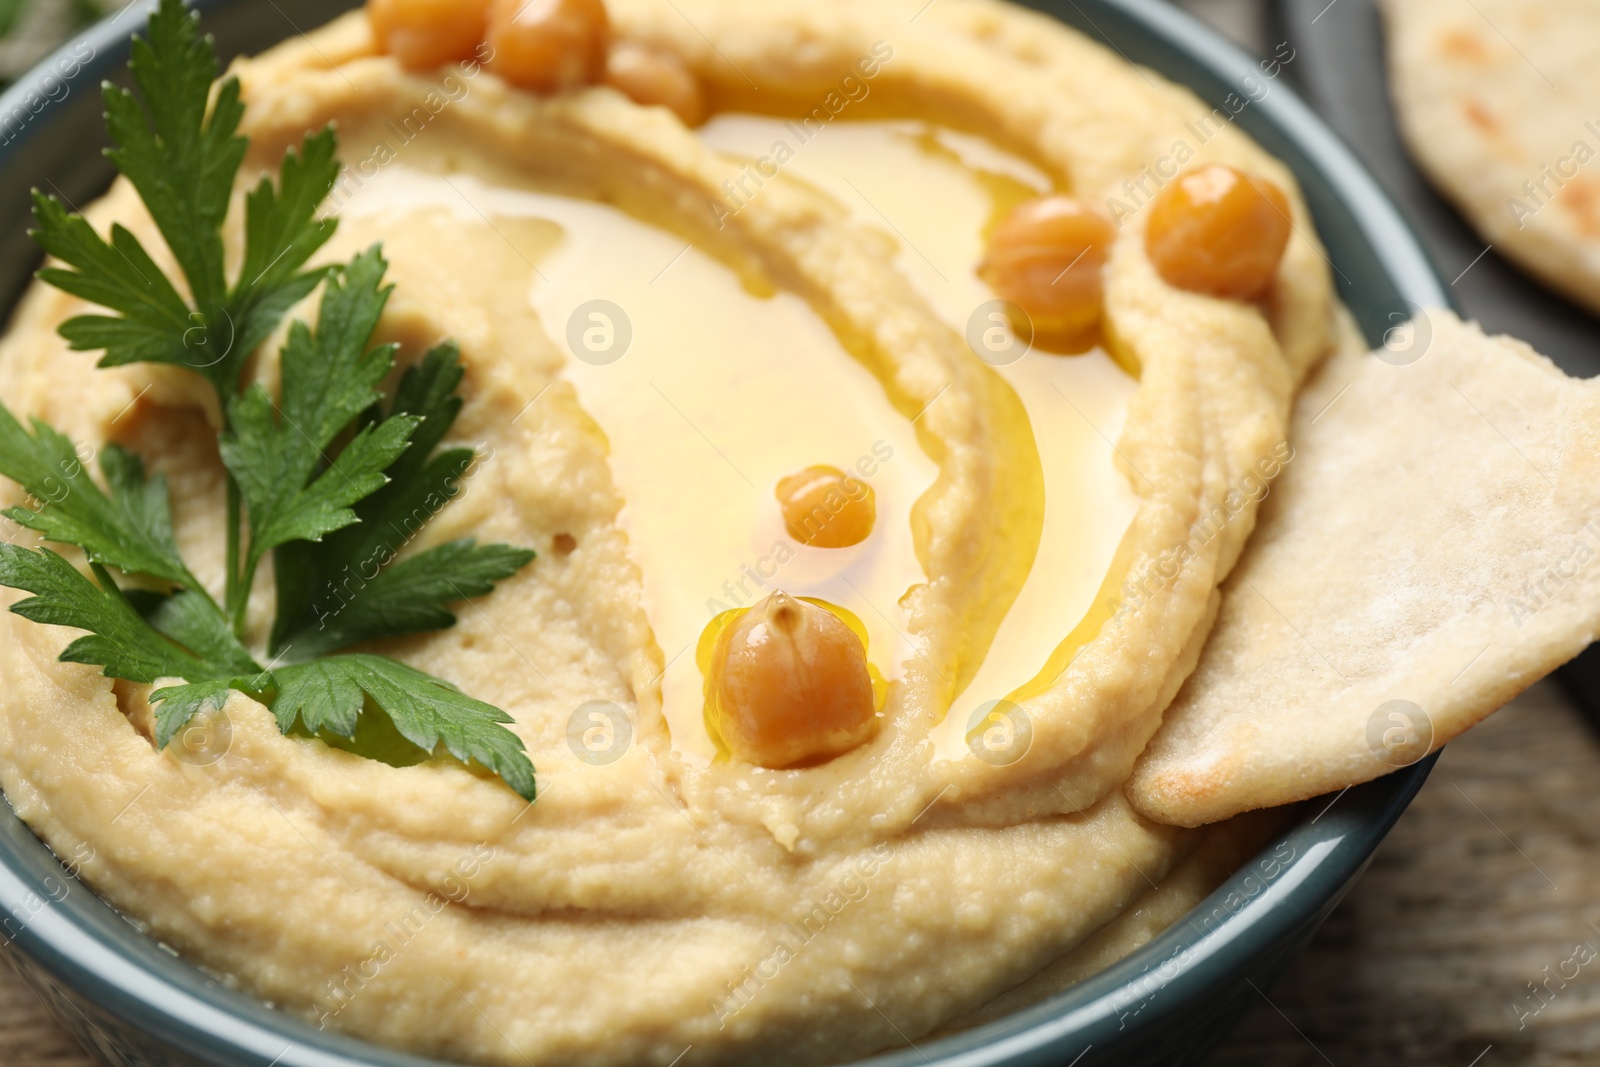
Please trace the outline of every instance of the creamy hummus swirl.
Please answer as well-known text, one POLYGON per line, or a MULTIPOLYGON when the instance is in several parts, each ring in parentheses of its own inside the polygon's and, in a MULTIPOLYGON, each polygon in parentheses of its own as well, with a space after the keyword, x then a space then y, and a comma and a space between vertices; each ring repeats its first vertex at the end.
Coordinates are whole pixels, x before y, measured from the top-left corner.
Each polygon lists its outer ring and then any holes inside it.
MULTIPOLYGON (((567 357, 528 302, 540 236, 523 221, 416 211, 397 227, 378 216, 345 218, 331 256, 383 241, 397 289, 379 331, 411 353, 447 335, 461 342, 467 402, 453 435, 486 457, 416 548, 465 534, 539 547, 541 559, 440 632, 386 649, 509 710, 540 772, 541 798, 531 809, 497 782, 451 766, 391 767, 278 733, 266 709, 234 694, 227 759, 202 764, 152 750, 144 690, 56 660, 68 632, 0 618, 0 784, 19 811, 61 854, 84 854, 83 879, 163 940, 276 1004, 349 1032, 417 1052, 483 1063, 671 1063, 689 1047, 700 1062, 841 1060, 917 1039, 1023 982, 1112 920, 1193 847, 1188 834, 1135 816, 1119 789, 1197 656, 1255 513, 1236 491, 1282 444, 1292 389, 1331 342, 1328 267, 1294 191, 1295 232, 1266 309, 1180 292, 1161 282, 1143 253, 1141 212, 1124 218, 1107 273, 1108 343, 1140 377, 1116 451, 1140 504, 1127 534, 1103 599, 1064 667, 1021 698, 1033 731, 1027 755, 1008 765, 933 758, 930 733, 979 666, 1034 557, 1045 485, 1022 403, 895 267, 893 241, 854 225, 825 193, 780 175, 737 213, 719 220, 705 205, 740 168, 663 110, 640 108, 607 88, 541 100, 482 73, 469 94, 438 111, 406 165, 612 204, 722 260, 754 289, 797 293, 873 374, 939 470, 911 517, 924 582, 905 601, 915 654, 891 687, 878 739, 821 767, 777 772, 678 758, 661 713, 663 654, 651 632, 602 433, 560 372, 567 357), (604 767, 575 760, 565 737, 571 709, 599 698, 630 709, 637 743, 604 767), (1189 528, 1223 507, 1232 518, 1199 545, 1189 528)), ((805 111, 880 43, 893 50, 873 84, 872 116, 909 116, 983 134, 1091 203, 1118 196, 1211 109, 1049 20, 1000 3, 774 2, 611 0, 616 32, 683 56, 721 110, 805 111)), ((53 333, 82 304, 38 286, 25 299, 0 353, 0 383, 9 403, 88 444, 127 441, 171 478, 180 541, 202 579, 221 583, 222 476, 204 420, 216 416, 193 383, 154 367, 97 370, 53 333)), ((248 184, 309 129, 336 120, 347 153, 438 95, 439 79, 406 74, 375 49, 359 14, 237 65, 247 103, 248 184)), ((1230 163, 1295 190, 1291 174, 1231 127, 1216 122, 1196 159, 1230 163)), ((132 191, 120 182, 89 216, 153 232, 132 191)), ((269 623, 270 575, 263 575, 250 614, 258 634, 269 623)))

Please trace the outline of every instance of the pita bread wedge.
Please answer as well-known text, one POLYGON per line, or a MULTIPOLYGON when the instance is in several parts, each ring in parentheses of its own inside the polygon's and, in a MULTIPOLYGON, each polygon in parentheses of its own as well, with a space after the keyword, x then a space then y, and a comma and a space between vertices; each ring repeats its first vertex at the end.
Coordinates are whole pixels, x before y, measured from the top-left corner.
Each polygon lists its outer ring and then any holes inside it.
POLYGON ((1600 0, 1383 0, 1392 89, 1402 131, 1413 156, 1437 188, 1457 206, 1489 244, 1552 287, 1600 311, 1600 0))
POLYGON ((1136 809, 1157 820, 1191 827, 1337 790, 1414 762, 1474 724, 1587 645, 1600 627, 1600 380, 1572 380, 1520 341, 1489 337, 1445 311, 1430 311, 1417 318, 1409 351, 1335 355, 1317 375, 1297 403, 1291 431, 1294 457, 1264 503, 1255 537, 1224 586, 1224 605, 1197 667, 1168 710, 1126 789, 1136 809))

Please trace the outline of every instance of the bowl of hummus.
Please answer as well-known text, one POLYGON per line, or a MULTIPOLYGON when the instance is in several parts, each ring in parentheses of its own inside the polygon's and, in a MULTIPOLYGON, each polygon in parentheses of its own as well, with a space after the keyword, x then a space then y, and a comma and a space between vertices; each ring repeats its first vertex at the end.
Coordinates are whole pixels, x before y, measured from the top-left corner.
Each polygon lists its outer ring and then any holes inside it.
MULTIPOLYGON (((1404 223, 1342 146, 1279 80, 1293 52, 1251 60, 1179 12, 1148 0, 1087 0, 1042 12, 998 1, 738 4, 725 0, 329 5, 219 0, 118 15, 53 57, 1 99, 0 187, 14 216, 0 278, 11 320, 0 354, 13 540, 0 567, 13 611, 0 619, 0 892, 11 956, 69 1028, 107 1063, 346 1067, 435 1063, 1196 1063, 1333 909, 1427 774, 1432 751, 1590 633, 1555 591, 1516 612, 1515 671, 1484 648, 1445 674, 1471 698, 1336 643, 1456 647, 1469 605, 1366 639, 1321 633, 1270 581, 1334 530, 1358 546, 1367 527, 1324 522, 1318 484, 1352 495, 1337 458, 1372 367, 1426 366, 1430 345, 1500 368, 1504 352, 1460 323, 1404 223), (1294 635, 1296 671, 1269 658, 1294 635)), ((1376 603, 1352 557, 1321 601, 1376 603)))

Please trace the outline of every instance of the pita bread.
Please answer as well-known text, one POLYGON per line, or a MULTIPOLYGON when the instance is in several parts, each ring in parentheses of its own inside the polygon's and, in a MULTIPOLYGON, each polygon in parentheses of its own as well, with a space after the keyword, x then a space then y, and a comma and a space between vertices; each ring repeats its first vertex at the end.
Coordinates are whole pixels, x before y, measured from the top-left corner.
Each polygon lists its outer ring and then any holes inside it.
POLYGON ((1157 820, 1191 827, 1337 790, 1414 762, 1462 732, 1589 644, 1600 625, 1600 380, 1572 380, 1520 341, 1489 337, 1445 311, 1429 311, 1415 319, 1410 350, 1333 356, 1297 403, 1291 434, 1295 455, 1264 504, 1255 537, 1226 583, 1218 622, 1199 661, 1137 765, 1126 792, 1138 811, 1157 820))
POLYGON ((1412 154, 1433 183, 1468 218, 1486 242, 1552 287, 1595 310, 1600 310, 1600 0, 1383 0, 1391 81, 1401 128, 1412 154))

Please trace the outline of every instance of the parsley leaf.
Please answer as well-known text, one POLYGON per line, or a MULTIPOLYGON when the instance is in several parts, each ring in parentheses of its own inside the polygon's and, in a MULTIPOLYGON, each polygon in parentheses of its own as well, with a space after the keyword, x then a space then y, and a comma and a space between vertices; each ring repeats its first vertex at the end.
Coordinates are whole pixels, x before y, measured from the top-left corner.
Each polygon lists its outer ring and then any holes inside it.
POLYGON ((194 303, 186 302, 131 231, 114 225, 109 243, 52 197, 34 191, 35 240, 67 266, 44 268, 39 277, 53 285, 120 314, 75 316, 60 330, 75 350, 104 350, 104 367, 144 361, 183 365, 209 378, 224 405, 235 395, 246 360, 290 309, 316 287, 325 270, 302 271, 306 262, 334 234, 335 220, 314 218, 339 173, 331 129, 307 137, 299 153, 287 153, 275 188, 265 177, 246 200, 245 253, 237 282, 230 288, 225 277, 222 230, 248 141, 236 133, 243 113, 237 78, 225 79, 210 102, 218 65, 210 39, 199 34, 198 16, 166 1, 150 16, 147 39, 134 38, 131 66, 138 95, 108 84, 103 91, 109 131, 116 146, 107 155, 137 190, 184 275, 194 303))
POLYGON ((100 365, 111 366, 137 362, 169 363, 198 368, 207 358, 190 350, 190 342, 200 336, 189 331, 197 325, 190 308, 132 233, 120 224, 113 225, 111 242, 105 242, 81 216, 70 215, 60 201, 33 191, 35 228, 30 234, 45 252, 72 267, 46 267, 38 272, 39 279, 73 295, 120 313, 120 317, 92 314, 75 316, 59 329, 74 350, 105 350, 100 365))
POLYGON ((220 439, 221 456, 238 485, 247 510, 250 537, 240 589, 247 594, 254 571, 267 551, 294 540, 314 541, 359 519, 350 506, 385 485, 385 471, 405 450, 418 419, 400 414, 363 427, 330 463, 326 450, 356 417, 379 400, 378 385, 393 366, 394 346, 366 347, 392 288, 381 284, 387 265, 376 248, 358 256, 349 266, 328 276, 315 334, 299 321, 292 324, 281 362, 281 396, 277 405, 260 385, 252 386, 230 406, 232 429, 220 439))
POLYGON ((474 458, 473 449, 437 449, 459 414, 462 371, 453 345, 441 345, 403 376, 386 413, 380 386, 394 366, 396 347, 371 343, 390 293, 383 256, 375 247, 343 266, 305 267, 334 233, 335 221, 317 216, 340 170, 332 128, 309 136, 245 197, 243 255, 237 279, 227 282, 222 234, 248 142, 237 133, 244 111, 236 78, 214 86, 216 54, 180 0, 161 0, 144 40, 134 40, 132 67, 137 94, 105 87, 112 160, 140 195, 183 276, 183 286, 166 276, 132 231, 114 224, 107 239, 53 198, 34 193, 35 239, 55 259, 38 278, 112 313, 77 315, 59 328, 74 350, 100 350, 102 367, 144 361, 187 366, 211 381, 224 414, 218 449, 227 470, 225 604, 219 607, 187 568, 177 547, 165 480, 114 443, 100 455, 105 489, 90 479, 68 438, 35 419, 30 431, 0 404, 0 474, 20 483, 34 500, 4 513, 49 540, 79 546, 90 563, 91 578, 55 552, 0 544, 0 584, 33 593, 10 610, 35 621, 89 631, 66 647, 61 660, 100 666, 107 675, 145 684, 177 680, 150 693, 161 748, 201 709, 222 706, 236 689, 268 704, 285 733, 296 725, 366 755, 413 763, 439 749, 492 770, 531 802, 535 773, 508 714, 410 666, 370 653, 327 655, 361 642, 453 625, 450 602, 485 594, 533 558, 529 550, 457 540, 391 565, 398 550, 455 495, 474 458), (279 613, 272 630, 273 667, 263 670, 244 644, 251 579, 268 552, 274 553, 279 613), (294 321, 280 356, 278 399, 258 384, 240 391, 245 363, 288 313, 322 284, 316 328, 294 321), (372 559, 358 602, 341 606, 331 627, 311 594, 363 559, 372 559), (163 589, 118 588, 110 568, 166 583, 163 589))
POLYGON ((33 434, 29 434, 4 405, 0 403, 0 474, 20 484, 35 500, 38 506, 15 506, 4 511, 6 517, 52 541, 81 546, 91 561, 169 581, 196 590, 202 588, 181 560, 173 533, 166 483, 160 474, 146 481, 141 460, 115 445, 109 445, 99 454, 109 493, 103 491, 91 480, 72 441, 39 420, 33 420, 33 434))
POLYGON ((325 730, 352 739, 366 698, 382 707, 404 738, 428 753, 442 744, 457 760, 475 761, 500 775, 517 793, 531 802, 535 797, 535 780, 521 740, 501 725, 514 721, 504 711, 463 694, 448 683, 387 658, 364 654, 347 654, 276 670, 279 689, 271 706, 282 732, 293 730, 297 717, 310 732, 325 730))
POLYGON ((164 749, 192 718, 209 708, 220 710, 226 704, 229 694, 234 690, 249 691, 249 684, 245 679, 231 680, 218 679, 165 687, 152 691, 148 698, 155 712, 155 743, 158 749, 164 749))
POLYGON ((288 544, 277 553, 278 617, 271 650, 296 661, 366 641, 447 627, 457 621, 444 605, 484 594, 532 560, 533 551, 500 544, 478 546, 469 539, 441 545, 396 564, 389 562, 445 504, 456 496, 477 455, 470 449, 454 448, 430 454, 452 427, 462 405, 457 389, 463 375, 456 346, 447 342, 429 351, 421 363, 406 370, 396 390, 388 416, 409 415, 419 419, 409 447, 385 472, 391 482, 354 507, 360 521, 331 535, 321 545, 288 544))
POLYGON ((305 138, 300 154, 290 149, 282 163, 278 188, 265 176, 246 199, 245 251, 238 280, 229 297, 229 320, 236 331, 235 348, 246 354, 254 351, 272 332, 290 308, 313 291, 328 270, 301 271, 302 267, 333 235, 338 222, 334 218, 317 219, 316 212, 334 185, 341 167, 335 155, 337 142, 331 127, 305 138))
POLYGON ((349 506, 385 483, 384 469, 407 445, 413 421, 402 417, 361 431, 340 453, 338 458, 308 485, 296 489, 293 473, 275 477, 275 464, 296 450, 290 442, 298 432, 286 416, 282 425, 272 418, 272 402, 263 393, 247 394, 237 413, 237 434, 222 443, 223 458, 237 480, 249 510, 251 540, 247 568, 252 571, 266 550, 292 540, 319 540, 322 535, 357 521, 349 506))
POLYGON ((201 678, 186 673, 187 683, 154 690, 148 698, 155 711, 155 743, 161 750, 197 714, 209 707, 222 709, 231 690, 243 691, 260 701, 273 684, 272 675, 260 667, 234 636, 213 600, 187 591, 158 599, 142 613, 151 627, 208 662, 211 677, 201 678))
POLYGON ((226 295, 221 228, 225 220, 236 174, 244 158, 248 142, 235 134, 243 113, 238 79, 225 80, 207 114, 217 64, 210 42, 199 34, 197 19, 175 6, 163 5, 148 20, 148 37, 133 40, 130 68, 141 99, 129 91, 107 85, 103 91, 108 130, 116 146, 107 155, 135 187, 186 277, 200 312, 210 318, 225 305, 226 295))
POLYGON ((214 667, 214 673, 225 675, 243 675, 258 674, 262 671, 245 648, 234 636, 215 604, 207 597, 188 591, 184 591, 158 601, 153 608, 142 613, 147 621, 155 630, 188 649, 214 667))
MULTIPOLYGON (((416 449, 400 459, 390 471, 397 492, 428 464, 434 448, 447 436, 461 410, 462 399, 457 391, 464 376, 457 344, 447 341, 429 350, 420 363, 407 369, 397 386, 390 410, 392 414, 411 414, 423 421, 413 439, 416 449)), ((382 502, 382 494, 373 498, 374 507, 382 502)), ((470 457, 470 450, 460 449, 453 454, 467 453, 470 457)))
POLYGON ((88 630, 89 634, 72 642, 60 655, 61 661, 101 666, 105 675, 148 684, 164 678, 184 678, 187 684, 155 690, 148 697, 156 713, 155 743, 163 749, 183 726, 205 706, 222 707, 230 688, 257 694, 272 681, 233 638, 213 601, 201 594, 186 591, 169 598, 160 598, 149 618, 143 617, 102 567, 93 565, 93 581, 57 553, 0 543, 0 584, 37 594, 13 604, 11 611, 33 621, 88 630))
POLYGON ((246 654, 240 661, 215 662, 164 635, 139 614, 101 566, 92 565, 94 580, 82 573, 66 559, 48 549, 31 550, 10 544, 0 544, 0 584, 36 594, 15 603, 9 610, 35 622, 87 630, 89 634, 73 641, 60 656, 62 661, 103 666, 105 675, 148 684, 163 678, 210 679, 232 675, 238 666, 260 672, 246 654))
POLYGON ((479 545, 469 538, 445 543, 379 570, 371 580, 355 579, 348 603, 336 594, 330 598, 315 625, 287 635, 284 650, 293 649, 294 660, 323 655, 360 642, 451 627, 457 619, 444 605, 489 593, 497 581, 509 577, 535 557, 533 551, 501 544, 479 545))

